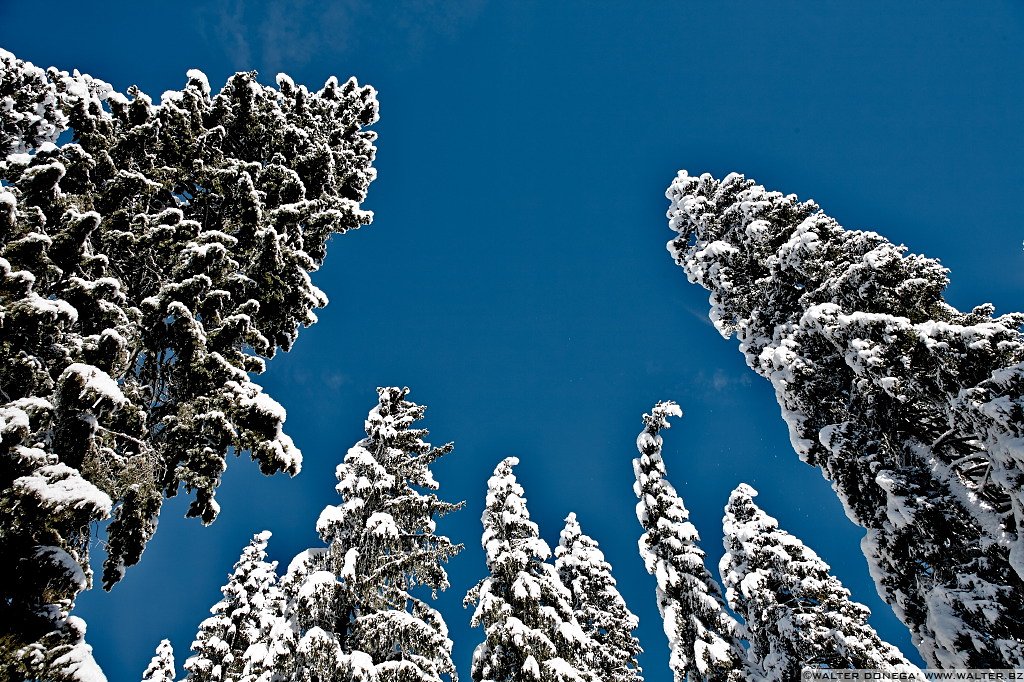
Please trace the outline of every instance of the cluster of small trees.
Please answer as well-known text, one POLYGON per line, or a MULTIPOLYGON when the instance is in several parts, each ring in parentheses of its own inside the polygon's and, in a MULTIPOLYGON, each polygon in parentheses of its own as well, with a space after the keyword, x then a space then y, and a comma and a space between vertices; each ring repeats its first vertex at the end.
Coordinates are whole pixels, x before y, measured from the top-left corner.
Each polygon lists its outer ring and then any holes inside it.
POLYGON ((829 571, 829 567, 798 539, 780 529, 776 520, 763 512, 753 501, 757 491, 742 483, 731 493, 723 520, 725 553, 719 567, 726 593, 726 600, 704 562, 698 534, 679 495, 667 480, 660 431, 669 426, 667 418, 683 414, 676 404, 660 402, 644 419, 645 427, 636 441, 640 455, 634 462, 638 517, 645 531, 639 544, 648 571, 657 577, 657 597, 671 651, 670 664, 677 682, 688 680, 732 681, 751 680, 783 681, 798 679, 802 667, 841 669, 874 669, 913 676, 918 671, 895 647, 881 640, 867 622, 868 608, 850 600, 849 593, 829 571), (743 621, 734 620, 725 602, 743 621))
MULTIPOLYGON (((462 548, 435 532, 436 518, 462 506, 440 500, 428 465, 451 450, 451 444, 435 449, 423 440, 427 432, 412 425, 423 416, 424 408, 406 400, 407 389, 387 388, 378 390, 379 400, 366 421, 366 437, 349 449, 336 472, 341 503, 325 507, 315 525, 324 544, 297 554, 281 577, 266 555, 269 532, 258 533, 243 553, 209 618, 203 621, 184 667, 189 680, 208 682, 235 680, 248 682, 350 680, 435 680, 455 675, 447 629, 440 614, 418 595, 418 588, 441 591, 449 585, 443 564, 462 548)), ((150 682, 173 680, 176 672, 168 643, 163 642, 145 675, 150 682)))
MULTIPOLYGON (((325 508, 316 525, 325 545, 298 554, 281 578, 266 557, 267 531, 256 535, 239 560, 209 618, 202 623, 184 667, 191 682, 239 681, 244 682, 347 680, 437 681, 456 677, 443 616, 414 594, 417 586, 437 590, 449 587, 443 564, 462 547, 435 533, 435 519, 462 506, 439 500, 428 466, 453 446, 434 448, 423 440, 426 430, 413 428, 425 408, 405 400, 408 389, 382 388, 366 423, 367 437, 350 449, 336 471, 343 503, 325 508)), ((698 535, 678 494, 666 479, 660 432, 680 410, 674 403, 659 403, 645 418, 634 463, 643 560, 657 580, 657 596, 671 650, 670 665, 676 680, 793 680, 803 667, 870 668, 912 675, 918 670, 867 624, 868 610, 855 602, 819 558, 754 504, 755 490, 742 483, 730 497, 723 522, 726 553, 720 566, 726 598, 705 566, 698 535)), ((568 515, 554 555, 530 517, 512 456, 499 463, 487 485, 482 541, 489 575, 470 590, 463 603, 473 607, 472 624, 483 629, 484 639, 474 650, 471 675, 477 682, 642 682, 636 618, 626 606, 598 543, 584 533, 574 514, 568 515)), ((145 682, 174 682, 174 657, 165 639, 144 675, 145 682)))
MULTIPOLYGON (((336 472, 341 503, 324 508, 316 527, 325 544, 298 554, 281 577, 265 555, 269 532, 257 533, 240 558, 209 618, 203 621, 184 667, 189 681, 239 680, 247 682, 348 680, 433 681, 457 677, 451 656, 452 646, 443 617, 418 593, 445 589, 450 585, 443 565, 463 548, 435 532, 437 518, 462 507, 439 499, 429 465, 452 450, 451 443, 436 449, 423 440, 427 430, 413 427, 425 409, 405 399, 409 389, 383 388, 365 423, 367 437, 349 449, 336 472)), ((490 575, 471 590, 465 604, 474 604, 473 624, 483 626, 485 638, 473 657, 474 680, 575 680, 637 682, 641 679, 635 657, 641 648, 632 633, 638 622, 626 607, 597 543, 582 532, 574 516, 568 517, 555 558, 529 516, 522 490, 511 470, 518 461, 511 457, 500 464, 488 484, 483 541, 490 575)), ((164 640, 143 677, 148 682, 170 682, 176 678, 171 644, 164 640)))

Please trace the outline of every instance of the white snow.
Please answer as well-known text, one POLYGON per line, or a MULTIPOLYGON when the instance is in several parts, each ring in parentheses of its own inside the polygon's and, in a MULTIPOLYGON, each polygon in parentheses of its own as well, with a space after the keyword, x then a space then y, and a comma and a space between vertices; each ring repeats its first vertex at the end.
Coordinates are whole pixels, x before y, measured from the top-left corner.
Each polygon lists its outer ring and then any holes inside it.
POLYGON ((305 600, 316 597, 325 591, 333 588, 337 582, 336 576, 331 571, 320 570, 312 573, 306 576, 298 593, 299 598, 305 600))
POLYGON ((89 581, 79 562, 64 549, 57 546, 41 546, 36 548, 36 557, 41 561, 60 566, 68 580, 80 591, 87 589, 89 581))
POLYGON ((391 514, 384 512, 375 512, 367 519, 366 528, 369 533, 376 535, 385 536, 398 539, 399 535, 399 529, 394 519, 391 514))
POLYGON ((353 546, 346 552, 343 566, 339 575, 344 579, 353 580, 357 578, 356 568, 359 556, 359 550, 353 546))
POLYGON ((58 463, 41 467, 32 474, 15 479, 11 488, 20 494, 34 497, 39 504, 54 514, 60 514, 73 510, 85 509, 98 514, 103 518, 108 517, 112 506, 111 499, 94 485, 82 478, 78 471, 66 465, 58 463))
POLYGON ((209 81, 205 73, 198 69, 193 68, 188 70, 186 73, 187 78, 191 81, 195 81, 199 85, 200 89, 205 95, 209 96, 211 92, 209 81))
MULTIPOLYGON (((75 682, 107 682, 107 679, 94 658, 92 652, 92 647, 87 644, 80 642, 53 660, 51 666, 54 671, 58 671, 68 680, 75 682)), ((84 633, 85 623, 79 618, 72 616, 68 620, 76 619, 80 624, 84 633)))
POLYGON ((61 376, 61 380, 65 381, 71 376, 77 374, 84 385, 80 395, 84 398, 89 399, 105 400, 117 408, 127 406, 130 402, 123 394, 119 386, 107 373, 92 365, 81 363, 73 363, 66 368, 61 376))

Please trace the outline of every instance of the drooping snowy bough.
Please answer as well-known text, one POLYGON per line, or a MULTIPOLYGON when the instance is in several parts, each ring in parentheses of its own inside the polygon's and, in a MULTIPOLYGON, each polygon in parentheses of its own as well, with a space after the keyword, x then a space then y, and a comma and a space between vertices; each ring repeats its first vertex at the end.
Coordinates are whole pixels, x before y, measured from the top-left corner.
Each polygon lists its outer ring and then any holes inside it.
POLYGON ((428 466, 453 449, 451 443, 435 448, 423 440, 428 431, 412 427, 424 414, 425 408, 405 399, 409 389, 378 388, 379 401, 365 421, 366 438, 350 448, 336 471, 341 502, 323 509, 316 529, 326 545, 301 552, 292 561, 282 582, 288 601, 288 613, 296 634, 288 679, 297 682, 321 682, 325 680, 351 680, 355 682, 438 682, 445 676, 456 678, 448 629, 440 613, 419 596, 417 588, 435 591, 449 587, 444 563, 463 548, 435 532, 436 519, 463 506, 443 501, 433 491, 439 488, 428 466))
POLYGON ((923 679, 918 668, 905 659, 897 648, 882 640, 867 622, 870 612, 866 607, 849 599, 850 593, 830 572, 830 567, 797 538, 780 529, 776 520, 763 512, 753 501, 757 491, 742 483, 730 496, 723 521, 725 553, 720 564, 720 570, 730 607, 745 620, 750 646, 747 654, 757 668, 757 679, 767 682, 786 682, 799 679, 803 668, 852 669, 870 669, 903 676, 897 679, 923 679))
POLYGON ((704 553, 699 546, 699 535, 680 496, 666 478, 665 464, 661 454, 663 441, 660 431, 670 427, 668 416, 682 417, 682 411, 673 401, 658 402, 649 414, 643 414, 644 428, 636 439, 640 456, 633 461, 635 479, 634 490, 639 500, 635 511, 644 530, 639 542, 640 553, 648 572, 657 578, 656 596, 671 654, 669 664, 676 682, 703 680, 710 682, 740 682, 754 679, 748 666, 742 641, 743 629, 727 611, 720 588, 704 563, 704 553))
POLYGON ((327 299, 309 280, 324 259, 328 237, 369 223, 371 215, 359 206, 374 175, 375 133, 363 129, 378 118, 374 89, 332 79, 314 93, 279 75, 276 88, 258 84, 255 73, 238 73, 216 94, 200 71, 190 71, 183 90, 165 92, 158 105, 134 86, 124 95, 88 75, 41 69, 0 50, 0 558, 0 669, 15 677, 75 680, 102 679, 83 640, 84 623, 69 615, 77 594, 91 584, 88 556, 91 523, 112 516, 103 582, 109 589, 139 559, 156 526, 163 497, 184 489, 196 495, 188 513, 209 524, 219 512, 214 496, 230 450, 249 453, 264 473, 299 471, 301 455, 283 430, 284 410, 250 379, 277 350, 288 350, 327 299))
POLYGON ((668 190, 670 227, 678 234, 667 247, 690 280, 710 291, 711 319, 723 336, 735 335, 750 367, 772 382, 796 451, 804 461, 820 468, 838 494, 850 518, 867 530, 862 546, 879 592, 911 631, 916 645, 929 665, 982 668, 1024 667, 1024 440, 1024 315, 994 317, 991 304, 963 314, 942 300, 948 273, 937 261, 909 253, 874 232, 844 230, 812 202, 770 191, 734 173, 719 181, 709 175, 694 177, 682 170, 668 190))

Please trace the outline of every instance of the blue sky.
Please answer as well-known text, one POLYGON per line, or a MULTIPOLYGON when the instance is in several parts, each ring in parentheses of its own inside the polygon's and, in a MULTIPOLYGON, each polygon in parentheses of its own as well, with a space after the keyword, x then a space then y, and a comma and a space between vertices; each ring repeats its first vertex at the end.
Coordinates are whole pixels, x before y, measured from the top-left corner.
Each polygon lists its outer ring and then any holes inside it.
POLYGON ((847 521, 825 480, 793 454, 769 385, 746 368, 733 340, 723 341, 706 320, 707 299, 667 257, 664 190, 677 170, 745 173, 771 188, 814 199, 846 227, 872 229, 941 261, 953 271, 947 299, 962 309, 990 300, 1003 312, 1022 308, 1024 196, 1022 107, 1024 7, 1010 2, 813 3, 575 2, 268 3, 218 0, 190 8, 182 3, 0 2, 0 46, 37 64, 89 72, 123 90, 134 83, 153 96, 183 85, 187 68, 201 68, 216 88, 235 70, 257 69, 267 83, 280 70, 315 88, 331 75, 355 76, 380 90, 379 176, 365 205, 376 212, 374 225, 336 239, 316 282, 332 299, 317 326, 303 332, 293 352, 274 358, 261 382, 288 410, 287 430, 304 452, 304 471, 296 478, 263 478, 248 460, 232 460, 218 497, 224 513, 209 529, 183 519, 186 499, 171 501, 143 561, 109 594, 94 589, 78 602, 98 658, 112 682, 137 680, 161 637, 171 637, 180 663, 241 548, 259 529, 273 530, 270 551, 282 563, 318 541, 313 526, 322 506, 335 503, 333 468, 357 439, 378 385, 409 385, 412 399, 429 406, 426 423, 435 442, 455 440, 456 450, 435 468, 445 496, 468 502, 440 528, 468 547, 451 565, 452 588, 441 600, 463 676, 481 631, 470 629, 460 598, 485 571, 478 540, 486 477, 501 457, 517 454, 531 512, 552 544, 569 510, 605 550, 630 606, 640 617, 645 677, 652 682, 671 680, 652 582, 638 556, 631 465, 641 414, 661 398, 679 401, 687 415, 666 434, 666 460, 715 568, 722 552, 720 520, 729 490, 744 480, 760 490, 759 504, 826 559, 857 599, 869 605, 881 634, 912 655, 907 634, 875 595, 858 544, 861 533, 847 521))

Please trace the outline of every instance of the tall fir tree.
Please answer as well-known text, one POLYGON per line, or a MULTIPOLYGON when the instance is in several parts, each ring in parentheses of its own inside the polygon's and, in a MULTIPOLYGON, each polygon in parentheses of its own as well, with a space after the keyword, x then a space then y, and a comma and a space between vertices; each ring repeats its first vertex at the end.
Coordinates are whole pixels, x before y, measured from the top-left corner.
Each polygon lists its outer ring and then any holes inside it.
POLYGON ((76 596, 92 582, 88 553, 91 523, 112 516, 102 582, 109 589, 139 557, 156 528, 162 500, 183 488, 196 496, 187 514, 212 523, 219 509, 214 497, 229 451, 248 452, 266 474, 299 471, 301 455, 283 430, 284 410, 250 379, 278 349, 289 349, 326 299, 308 277, 324 260, 328 238, 371 221, 359 206, 373 177, 374 133, 362 129, 378 118, 374 89, 332 79, 314 93, 281 75, 276 88, 258 84, 255 73, 236 73, 219 93, 212 93, 205 75, 192 69, 182 90, 165 92, 159 105, 133 86, 125 95, 87 75, 40 69, 0 50, 0 398, 0 663, 15 676, 77 679, 68 656, 88 667, 92 657, 82 638, 85 625, 69 616, 76 596), (68 130, 73 141, 56 145, 68 130))
POLYGON ((921 672, 893 646, 883 641, 867 621, 871 611, 850 599, 850 593, 830 572, 830 567, 798 539, 778 527, 778 521, 763 512, 753 501, 757 491, 742 483, 730 496, 723 521, 725 553, 720 568, 729 604, 745 621, 750 641, 749 656, 758 669, 758 679, 774 682, 786 682, 800 678, 801 668, 872 669, 916 679, 921 672))
POLYGON ((144 672, 142 678, 142 682, 174 682, 176 675, 173 649, 169 640, 165 639, 158 645, 154 656, 144 672))
POLYGON ((266 549, 271 533, 264 531, 255 535, 241 555, 227 583, 221 590, 223 597, 211 610, 212 615, 201 623, 192 647, 193 655, 184 662, 188 682, 247 682, 268 681, 276 673, 282 673, 290 669, 291 629, 286 619, 284 595, 280 587, 275 562, 268 562, 266 549))
POLYGON ((683 170, 668 189, 670 227, 678 234, 667 246, 690 280, 710 291, 711 319, 723 336, 735 335, 750 367, 772 382, 796 451, 804 461, 820 468, 837 493, 849 517, 867 530, 862 546, 878 590, 911 631, 916 645, 930 666, 1000 668, 1024 667, 1024 636, 1019 615, 1024 609, 1024 451, 1016 437, 1024 420, 1024 337, 1020 313, 995 317, 989 304, 963 314, 942 300, 948 273, 937 261, 909 253, 873 232, 846 231, 811 202, 767 190, 740 175, 691 177, 683 170))
POLYGON ((594 645, 589 658, 593 670, 602 682, 643 682, 642 671, 636 658, 642 651, 639 641, 633 633, 638 626, 638 619, 628 608, 617 588, 608 563, 595 540, 583 533, 575 514, 571 513, 566 519, 555 554, 555 567, 564 586, 568 589, 571 599, 570 604, 577 620, 594 645))
POLYGON ((663 441, 660 431, 669 427, 668 416, 682 417, 682 411, 675 402, 665 401, 655 405, 650 414, 643 414, 644 428, 637 437, 637 446, 640 456, 633 461, 635 478, 634 491, 638 497, 637 516, 644 530, 638 544, 647 571, 657 579, 657 601, 671 653, 670 665, 676 682, 704 680, 711 682, 738 682, 752 679, 742 643, 742 630, 726 609, 720 588, 704 564, 704 553, 699 546, 699 535, 680 496, 666 478, 665 464, 661 454, 663 441))
POLYGON ((483 626, 485 639, 475 648, 472 661, 472 679, 476 682, 597 682, 600 678, 591 659, 595 644, 579 624, 573 611, 570 592, 562 583, 555 567, 547 562, 551 555, 550 547, 539 535, 539 528, 530 518, 522 486, 517 481, 512 469, 519 464, 518 458, 510 457, 500 462, 489 481, 484 513, 482 542, 490 575, 468 591, 464 605, 476 605, 471 620, 473 627, 483 626))
POLYGON ((428 467, 453 449, 451 443, 435 448, 423 440, 428 431, 412 427, 424 414, 425 408, 406 400, 407 388, 378 388, 379 401, 365 421, 366 437, 350 449, 336 471, 341 504, 325 507, 317 522, 317 530, 326 545, 296 555, 283 580, 297 637, 291 680, 306 682, 373 680, 380 682, 430 682, 457 675, 451 657, 452 643, 441 614, 414 593, 417 587, 441 591, 449 586, 444 564, 463 547, 436 533, 436 519, 463 506, 441 500, 433 491, 439 488, 428 467))

